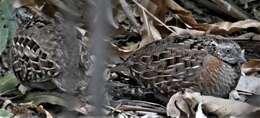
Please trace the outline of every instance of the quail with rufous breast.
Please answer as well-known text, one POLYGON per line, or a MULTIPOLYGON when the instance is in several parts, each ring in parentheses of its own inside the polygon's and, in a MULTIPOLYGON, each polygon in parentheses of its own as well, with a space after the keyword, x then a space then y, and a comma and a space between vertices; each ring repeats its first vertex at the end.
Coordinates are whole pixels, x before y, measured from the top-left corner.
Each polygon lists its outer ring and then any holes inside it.
POLYGON ((237 84, 241 74, 240 69, 241 64, 245 62, 244 54, 241 50, 239 45, 233 41, 219 36, 190 36, 187 35, 183 36, 179 36, 169 37, 163 40, 156 41, 149 44, 141 48, 131 55, 122 65, 130 69, 132 74, 137 80, 140 84, 147 88, 151 88, 152 90, 161 94, 161 95, 169 97, 175 93, 181 91, 185 89, 189 89, 200 92, 205 95, 209 95, 221 97, 226 97, 230 94, 228 93, 235 88, 237 84))
POLYGON ((82 41, 76 37, 77 32, 73 26, 69 24, 65 24, 64 21, 50 18, 42 14, 38 14, 31 9, 27 7, 16 8, 16 17, 19 26, 14 36, 11 51, 11 62, 13 71, 22 84, 31 88, 48 89, 60 88, 65 91, 74 92, 79 88, 77 87, 85 81, 85 73, 86 67, 79 65, 82 64, 82 58, 81 58, 86 50, 81 50, 82 46, 82 41))

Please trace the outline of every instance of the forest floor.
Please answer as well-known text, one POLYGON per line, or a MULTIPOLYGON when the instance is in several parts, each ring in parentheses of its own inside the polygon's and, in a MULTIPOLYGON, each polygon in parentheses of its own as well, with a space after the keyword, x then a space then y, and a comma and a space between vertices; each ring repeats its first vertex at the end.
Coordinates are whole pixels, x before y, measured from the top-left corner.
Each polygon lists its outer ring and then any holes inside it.
MULTIPOLYGON (((108 1, 102 2, 104 7, 94 0, 5 0, 0 0, 0 52, 1 56, 0 71, 1 75, 0 82, 0 118, 7 118, 12 117, 19 118, 32 117, 36 118, 41 117, 52 118, 56 117, 61 118, 66 117, 70 118, 75 117, 92 117, 94 112, 101 109, 104 117, 126 118, 130 117, 153 118, 175 117, 208 118, 214 117, 257 118, 260 114, 260 49, 260 0, 113 0, 110 4, 108 1), (87 85, 101 85, 94 88, 105 88, 106 93, 103 96, 103 101, 94 101, 93 98, 101 97, 98 93, 94 94, 87 90, 88 95, 69 95, 66 93, 60 93, 56 91, 42 91, 32 90, 28 91, 21 87, 19 82, 16 78, 9 66, 8 60, 4 56, 7 49, 18 27, 14 18, 14 10, 22 6, 26 6, 50 17, 54 18, 58 15, 73 25, 80 33, 80 38, 87 42, 82 42, 94 53, 90 53, 92 61, 105 61, 106 68, 101 71, 104 75, 104 83, 93 81, 87 85), (240 80, 236 88, 230 99, 226 99, 217 97, 200 95, 199 93, 182 92, 174 94, 171 98, 159 95, 151 89, 139 84, 138 78, 132 75, 133 73, 123 70, 115 72, 112 68, 122 63, 138 50, 157 40, 163 40, 170 36, 178 36, 180 35, 203 36, 208 35, 225 37, 229 40, 235 40, 245 52, 247 62, 241 66, 242 74, 240 80), (90 40, 97 35, 107 35, 105 42, 106 46, 101 46, 90 40), (92 59, 98 49, 105 51, 101 54, 107 54, 105 59, 92 59), (102 109, 94 105, 99 102, 102 107, 102 109), (102 22, 98 26, 95 22, 102 22), (101 17, 95 16, 102 13, 101 17), (111 52, 104 52, 107 50, 111 52)), ((96 71, 93 66, 89 66, 91 71, 96 71)))

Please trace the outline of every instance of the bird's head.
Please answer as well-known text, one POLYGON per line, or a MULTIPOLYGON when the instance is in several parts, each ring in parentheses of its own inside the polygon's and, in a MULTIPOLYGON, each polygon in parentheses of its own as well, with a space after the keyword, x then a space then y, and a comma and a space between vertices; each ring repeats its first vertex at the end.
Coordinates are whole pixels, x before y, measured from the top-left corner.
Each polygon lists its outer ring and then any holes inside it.
POLYGON ((32 21, 34 17, 34 15, 33 11, 29 8, 25 6, 21 6, 23 7, 16 8, 14 11, 14 16, 18 24, 19 25, 26 24, 32 21))
POLYGON ((210 53, 214 56, 215 56, 220 59, 229 64, 234 65, 240 65, 246 62, 246 60, 244 56, 244 51, 242 51, 240 47, 236 42, 226 39, 221 39, 213 41, 212 41, 209 47, 210 53))

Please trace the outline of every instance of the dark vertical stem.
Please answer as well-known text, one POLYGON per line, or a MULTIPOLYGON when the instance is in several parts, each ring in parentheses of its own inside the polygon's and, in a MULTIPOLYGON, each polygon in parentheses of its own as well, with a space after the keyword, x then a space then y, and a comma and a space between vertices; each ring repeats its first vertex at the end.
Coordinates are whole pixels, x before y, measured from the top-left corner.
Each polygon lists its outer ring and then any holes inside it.
POLYGON ((109 52, 105 47, 104 39, 108 36, 109 30, 107 13, 106 11, 111 8, 111 5, 110 0, 95 0, 96 5, 96 9, 92 9, 92 16, 93 16, 95 20, 93 24, 90 24, 90 25, 92 29, 93 33, 91 37, 92 46, 92 50, 95 56, 95 60, 93 77, 90 82, 90 93, 93 97, 92 101, 91 101, 94 106, 96 107, 94 115, 98 117, 105 115, 102 113, 102 108, 105 103, 105 92, 104 81, 105 83, 104 77, 105 63, 105 58, 106 56, 109 52))

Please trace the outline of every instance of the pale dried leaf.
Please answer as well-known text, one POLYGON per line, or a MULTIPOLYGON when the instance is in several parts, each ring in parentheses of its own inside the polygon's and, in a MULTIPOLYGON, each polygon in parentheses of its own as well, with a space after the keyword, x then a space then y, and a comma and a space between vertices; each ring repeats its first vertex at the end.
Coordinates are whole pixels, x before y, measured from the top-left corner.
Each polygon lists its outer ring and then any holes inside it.
POLYGON ((184 97, 185 99, 189 99, 192 101, 197 100, 197 103, 202 103, 203 107, 203 111, 207 112, 208 113, 214 114, 221 118, 225 117, 238 116, 245 114, 247 114, 253 112, 260 109, 257 107, 250 105, 246 103, 241 102, 233 100, 220 98, 211 96, 202 96, 195 93, 190 93, 186 92, 185 95, 189 97, 184 97))
POLYGON ((180 115, 180 110, 176 107, 175 102, 177 98, 177 96, 181 96, 180 95, 174 94, 170 99, 168 103, 167 104, 166 111, 167 109, 167 116, 174 117, 172 118, 176 117, 180 117, 181 113, 180 115))
POLYGON ((157 30, 153 24, 153 21, 149 21, 149 20, 145 12, 143 10, 143 14, 144 24, 142 30, 142 40, 140 44, 140 45, 139 49, 140 48, 156 40, 158 40, 162 39, 160 32, 157 30))
POLYGON ((238 84, 236 88, 236 90, 242 91, 244 92, 251 93, 255 94, 260 95, 260 78, 259 78, 252 76, 241 76, 238 84))
POLYGON ((176 34, 171 34, 172 36, 179 35, 187 35, 187 34, 195 36, 203 35, 207 32, 203 31, 196 30, 190 29, 184 29, 179 27, 173 26, 169 26, 176 31, 176 34))
POLYGON ((211 33, 224 33, 226 32, 231 33, 242 30, 243 29, 252 28, 250 27, 258 28, 259 30, 260 26, 260 22, 256 20, 248 19, 246 20, 244 20, 232 23, 230 22, 221 22, 213 24, 209 24, 209 28, 208 31, 209 29, 211 33))
POLYGON ((160 33, 153 24, 153 22, 151 21, 149 26, 151 27, 149 28, 152 36, 154 40, 161 40, 162 38, 161 34, 160 33))
POLYGON ((146 35, 148 35, 145 37, 148 37, 142 40, 144 41, 145 39, 145 42, 149 42, 149 43, 153 41, 154 41, 154 40, 151 33, 150 28, 150 24, 147 16, 144 10, 142 10, 143 16, 142 14, 144 21, 143 26, 143 30, 145 30, 141 32, 144 32, 141 34, 146 35))
MULTIPOLYGON (((249 114, 258 110, 260 110, 260 108, 255 106, 249 105, 249 104, 233 100, 220 98, 211 96, 203 96, 198 93, 194 92, 187 92, 187 91, 184 93, 177 93, 178 97, 176 97, 176 94, 174 95, 173 96, 167 105, 167 115, 168 115, 172 117, 180 117, 181 111, 186 113, 193 113, 192 111, 186 112, 182 110, 187 110, 185 109, 179 109, 182 108, 178 105, 182 105, 187 106, 187 109, 194 109, 196 104, 202 104, 203 114, 208 113, 213 114, 221 118, 225 117, 229 117, 233 116, 235 117, 240 116, 245 114, 249 114), (182 102, 183 101, 186 103, 184 104, 178 104, 178 102, 182 102)), ((190 114, 186 116, 190 116, 193 114, 190 114)), ((184 108, 186 107, 181 107, 184 108)), ((197 113, 199 112, 198 110, 197 113)))
POLYGON ((207 112, 216 114, 217 116, 222 117, 238 116, 240 115, 247 114, 254 111, 259 109, 258 107, 252 106, 246 103, 241 102, 233 100, 224 99, 210 96, 202 96, 201 98, 203 102, 204 107, 207 112))

